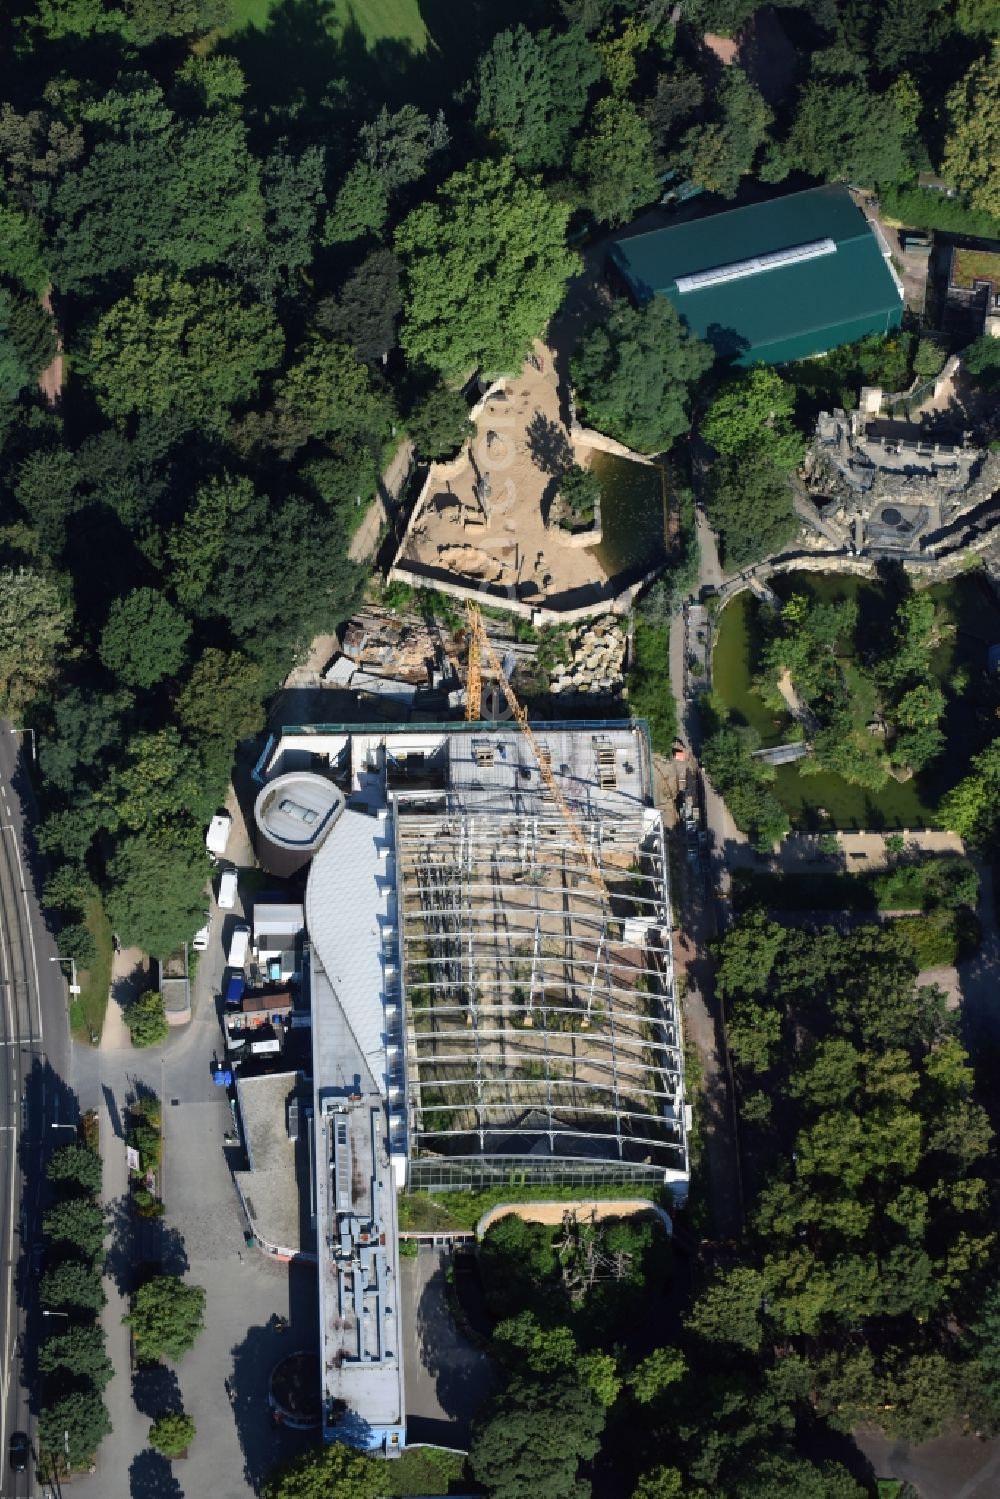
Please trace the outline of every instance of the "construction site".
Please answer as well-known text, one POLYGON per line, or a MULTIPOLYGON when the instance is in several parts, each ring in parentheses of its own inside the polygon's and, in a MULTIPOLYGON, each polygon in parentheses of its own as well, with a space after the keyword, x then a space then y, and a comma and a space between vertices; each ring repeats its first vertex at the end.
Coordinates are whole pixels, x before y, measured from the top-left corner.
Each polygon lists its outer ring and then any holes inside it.
POLYGON ((304 970, 310 1013, 325 1433, 387 1453, 406 1443, 402 1370, 392 1306, 398 1275, 394 1192, 569 1187, 584 1196, 596 1186, 649 1184, 667 1189, 677 1205, 687 1200, 689 1161, 680 1010, 675 985, 668 863, 661 815, 652 802, 652 754, 644 723, 601 720, 530 723, 474 605, 468 604, 469 655, 465 725, 302 725, 271 736, 254 770, 257 853, 268 872, 306 872, 304 970), (270 811, 277 797, 283 807, 322 807, 291 846, 270 811), (482 721, 487 682, 505 702, 509 719, 482 721))

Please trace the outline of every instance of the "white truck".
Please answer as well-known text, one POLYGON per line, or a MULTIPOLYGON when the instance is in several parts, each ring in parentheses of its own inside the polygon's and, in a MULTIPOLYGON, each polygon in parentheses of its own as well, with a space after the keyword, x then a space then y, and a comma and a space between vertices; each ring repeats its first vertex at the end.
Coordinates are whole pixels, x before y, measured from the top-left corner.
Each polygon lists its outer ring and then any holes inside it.
POLYGON ((212 817, 205 839, 207 851, 217 859, 224 855, 232 824, 231 814, 225 812, 212 817))
POLYGON ((241 969, 245 966, 250 942, 250 927, 245 923, 240 923, 233 929, 230 939, 227 957, 227 967, 241 969))
POLYGON ((238 876, 235 868, 230 867, 223 870, 220 877, 219 882, 217 903, 220 909, 231 909, 235 907, 238 890, 238 876))

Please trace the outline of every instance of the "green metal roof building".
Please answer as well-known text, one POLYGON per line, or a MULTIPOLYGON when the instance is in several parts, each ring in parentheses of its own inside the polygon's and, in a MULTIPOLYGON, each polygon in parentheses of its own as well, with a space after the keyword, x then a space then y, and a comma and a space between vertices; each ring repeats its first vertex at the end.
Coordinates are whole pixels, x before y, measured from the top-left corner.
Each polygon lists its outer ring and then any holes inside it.
POLYGON ((616 241, 609 254, 609 273, 623 281, 631 297, 640 305, 659 292, 668 296, 692 331, 739 364, 780 363, 817 355, 870 334, 884 334, 901 324, 904 294, 892 267, 888 245, 873 229, 843 186, 824 186, 616 241))

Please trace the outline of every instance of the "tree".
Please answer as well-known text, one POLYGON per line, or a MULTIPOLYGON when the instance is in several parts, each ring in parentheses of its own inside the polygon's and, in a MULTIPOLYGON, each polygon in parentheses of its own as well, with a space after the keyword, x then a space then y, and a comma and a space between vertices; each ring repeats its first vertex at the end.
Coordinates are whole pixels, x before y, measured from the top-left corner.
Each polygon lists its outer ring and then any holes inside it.
POLYGON ((749 453, 755 459, 767 458, 777 470, 793 469, 802 458, 805 444, 793 425, 795 389, 770 368, 757 366, 725 384, 709 406, 700 425, 701 436, 725 457, 749 453))
POLYGON ((46 1374, 62 1370, 85 1379, 96 1388, 103 1390, 113 1375, 114 1367, 106 1352, 104 1329, 99 1323, 89 1326, 73 1326, 42 1342, 38 1351, 39 1368, 46 1374))
POLYGON ((80 1144, 68 1144, 58 1148, 49 1158, 46 1168, 47 1178, 53 1183, 69 1185, 91 1195, 100 1191, 102 1179, 102 1165, 100 1156, 88 1147, 80 1144))
POLYGON ((100 1255, 107 1230, 103 1212, 99 1204, 86 1198, 72 1197, 58 1203, 47 1211, 43 1219, 43 1231, 52 1240, 74 1244, 84 1255, 95 1259, 100 1255))
POLYGON ((264 688, 264 677, 260 665, 241 653, 207 648, 195 664, 188 681, 178 696, 176 708, 179 721, 192 735, 217 739, 229 745, 254 736, 264 726, 265 714, 261 701, 264 688))
POLYGON ((573 158, 573 169, 580 182, 586 204, 598 222, 614 226, 621 224, 658 197, 660 190, 649 127, 629 99, 613 96, 599 101, 592 114, 589 130, 576 147, 573 158))
POLYGON ((106 905, 109 918, 125 943, 138 946, 154 956, 165 957, 193 933, 202 922, 205 904, 204 889, 209 867, 202 839, 196 835, 167 840, 143 832, 122 839, 108 867, 109 888, 106 905))
POLYGON ((0 567, 0 700, 8 713, 20 715, 24 708, 47 689, 55 677, 69 639, 70 613, 56 584, 38 572, 23 567, 16 569, 0 567))
POLYGON ((706 771, 724 798, 737 824, 761 852, 769 852, 774 844, 785 836, 789 828, 788 816, 770 789, 769 768, 752 758, 752 751, 760 742, 753 730, 724 725, 705 741, 703 759, 706 771))
POLYGON ((109 1413, 100 1392, 93 1388, 69 1392, 40 1410, 38 1431, 40 1447, 47 1457, 43 1466, 59 1469, 84 1467, 90 1463, 101 1441, 112 1429, 109 1413))
POLYGON ((555 1375, 544 1383, 514 1378, 475 1427, 468 1461, 474 1478, 488 1486, 492 1499, 573 1499, 580 1493, 577 1476, 579 1462, 589 1462, 598 1451, 606 1414, 592 1391, 570 1375, 555 1375))
POLYGON ((687 1368, 684 1356, 676 1349, 668 1347, 659 1347, 639 1362, 627 1381, 637 1402, 642 1405, 648 1405, 657 1400, 662 1393, 683 1378, 687 1368))
POLYGON ((97 1312, 106 1304, 106 1297, 103 1287, 101 1273, 97 1266, 76 1261, 65 1261, 45 1271, 41 1278, 39 1289, 40 1299, 44 1307, 69 1308, 75 1311, 97 1312))
POLYGON ((90 343, 91 376, 103 411, 119 420, 133 414, 155 416, 174 411, 187 421, 211 429, 224 425, 230 408, 255 396, 262 373, 280 362, 283 339, 272 312, 261 304, 244 305, 237 294, 217 280, 205 279, 196 283, 155 274, 138 275, 133 294, 116 303, 99 321, 90 343))
POLYGON ((593 522, 598 504, 601 498, 601 487, 599 478, 593 470, 574 464, 559 478, 559 494, 574 525, 589 525, 593 522))
POLYGON ((389 212, 389 196, 386 184, 370 164, 363 161, 356 163, 349 171, 337 194, 325 224, 323 238, 327 245, 344 244, 371 236, 379 238, 388 220, 389 212))
POLYGON ((530 171, 561 166, 567 157, 570 138, 582 121, 590 89, 600 75, 600 63, 595 52, 579 29, 555 34, 548 28, 532 33, 521 24, 513 30, 500 32, 478 61, 474 86, 477 96, 476 123, 511 153, 521 168, 530 171))
POLYGON ((706 515, 719 536, 723 563, 726 568, 740 568, 763 557, 780 552, 794 537, 798 528, 789 482, 767 457, 759 458, 746 451, 739 456, 726 457, 714 465, 710 474, 705 503, 706 515))
POLYGON ((476 162, 448 179, 432 201, 412 211, 396 233, 396 250, 403 264, 404 298, 403 348, 411 362, 421 361, 449 376, 460 377, 476 366, 489 373, 515 370, 560 303, 568 280, 580 263, 564 244, 569 206, 553 204, 537 182, 520 180, 509 157, 499 162, 476 162))
POLYGON ((48 785, 68 795, 77 786, 87 784, 94 788, 104 783, 110 765, 128 736, 134 699, 129 691, 101 692, 69 685, 62 690, 54 706, 52 729, 40 738, 38 756, 43 776, 48 785))
POLYGON ((1000 347, 997 339, 990 335, 984 335, 968 346, 962 355, 962 363, 979 388, 993 390, 1000 386, 1000 347))
POLYGON ((360 358, 370 363, 380 360, 396 347, 398 321, 402 306, 400 291, 401 264, 397 256, 386 247, 371 252, 345 280, 337 296, 323 299, 317 309, 317 325, 335 341, 352 345, 360 358))
POLYGON ((311 439, 319 439, 339 450, 368 445, 378 455, 389 434, 394 412, 390 400, 373 386, 370 372, 350 347, 314 334, 275 384, 275 446, 288 455, 311 439))
POLYGON ((184 1412, 165 1412, 157 1417, 151 1424, 149 1435, 149 1443, 152 1448, 168 1458, 180 1457, 187 1449, 195 1437, 196 1427, 193 1418, 184 1412))
POLYGON ((691 335, 668 299, 656 295, 639 311, 623 300, 616 302, 605 323, 584 335, 571 361, 571 374, 585 417, 603 431, 644 452, 661 451, 689 428, 688 405, 691 387, 713 364, 712 350, 691 335))
POLYGON ((697 1299, 686 1321, 688 1327, 707 1343, 726 1344, 751 1352, 759 1350, 763 1341, 762 1310, 765 1297, 765 1283, 760 1273, 748 1266, 741 1266, 717 1274, 697 1299))
POLYGON ((654 94, 645 106, 643 112, 649 126, 658 168, 665 167, 672 152, 675 127, 699 109, 704 100, 704 86, 698 74, 682 63, 677 63, 667 72, 659 76, 654 94))
POLYGON ((450 136, 441 111, 433 121, 413 104, 405 104, 393 114, 384 105, 374 119, 363 124, 359 131, 359 142, 363 159, 390 195, 419 180, 424 174, 433 156, 447 148, 450 136))
POLYGON ((335 1443, 318 1450, 312 1449, 283 1465, 266 1481, 263 1499, 380 1499, 384 1491, 384 1475, 379 1461, 340 1443, 335 1443))
POLYGON ((194 501, 180 525, 167 537, 166 550, 173 567, 172 583, 177 596, 185 607, 194 609, 211 597, 214 591, 217 569, 227 552, 236 518, 246 511, 251 511, 256 522, 262 503, 250 479, 225 474, 219 478, 211 478, 196 491, 194 501))
POLYGON ((43 547, 51 554, 59 554, 66 544, 66 525, 70 516, 81 508, 84 501, 81 491, 81 474, 76 457, 65 446, 40 448, 30 453, 17 471, 15 492, 18 503, 36 530, 43 547))
POLYGON ((1000 740, 995 740, 984 752, 972 758, 972 769, 957 785, 942 798, 939 815, 944 826, 978 847, 987 847, 995 835, 1000 815, 1000 740))
POLYGON ((146 1048, 161 1045, 169 1033, 162 994, 158 991, 145 991, 125 1009, 124 1017, 133 1045, 139 1048, 146 1048))
POLYGON ((911 141, 906 122, 893 95, 873 93, 861 80, 814 78, 804 86, 787 140, 777 148, 771 175, 779 180, 793 171, 803 171, 830 181, 851 181, 865 184, 894 183, 906 179, 912 172, 910 153, 911 141))
POLYGON ((494 1330, 494 1337, 514 1367, 523 1366, 533 1374, 548 1375, 573 1366, 577 1355, 576 1341, 569 1327, 558 1325, 551 1327, 544 1327, 532 1311, 526 1310, 513 1317, 499 1321, 494 1330))
POLYGON ((438 380, 407 418, 406 428, 413 442, 416 453, 424 459, 439 461, 454 456, 463 443, 474 434, 468 413, 468 407, 463 394, 438 380))
POLYGON ((154 733, 136 735, 130 743, 126 761, 110 778, 107 788, 100 796, 108 802, 110 827, 123 826, 133 831, 167 829, 193 822, 197 824, 208 819, 217 800, 217 788, 207 783, 204 762, 196 750, 184 741, 173 725, 154 733))
POLYGON ((964 193, 972 207, 995 217, 1000 215, 1000 194, 995 165, 1000 156, 1000 42, 994 42, 989 55, 974 62, 964 77, 948 94, 946 104, 948 125, 941 165, 942 174, 964 193))
POLYGON ((187 646, 191 631, 190 623, 157 589, 140 588, 113 602, 100 641, 100 656, 105 665, 128 686, 147 688, 167 677, 177 677, 187 658, 187 646))
POLYGON ((769 106, 739 66, 733 66, 726 71, 716 92, 716 103, 721 113, 720 122, 690 128, 684 138, 680 152, 690 178, 701 187, 730 198, 735 195, 741 179, 750 172, 759 149, 766 139, 773 116, 769 106))
POLYGON ((632 1499, 688 1499, 692 1491, 685 1486, 681 1472, 677 1468, 662 1466, 658 1466, 640 1477, 632 1493, 632 1499))
POLYGON ((141 1359, 154 1360, 162 1358, 177 1360, 193 1346, 204 1323, 205 1292, 203 1288, 183 1282, 178 1276, 159 1274, 151 1279, 135 1293, 131 1313, 121 1319, 131 1330, 137 1354, 141 1359))

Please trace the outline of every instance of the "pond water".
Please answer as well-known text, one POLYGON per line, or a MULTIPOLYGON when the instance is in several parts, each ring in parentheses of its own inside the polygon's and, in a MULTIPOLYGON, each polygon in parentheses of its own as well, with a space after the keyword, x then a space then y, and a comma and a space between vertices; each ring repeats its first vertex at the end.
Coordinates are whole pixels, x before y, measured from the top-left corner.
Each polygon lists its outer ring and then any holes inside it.
POLYGON ((602 488, 602 543, 587 550, 620 589, 666 561, 667 552, 664 485, 659 467, 641 464, 600 451, 591 453, 589 466, 600 479, 602 488))
MULTIPOLYGON (((946 693, 946 752, 921 775, 901 784, 893 779, 875 795, 830 773, 802 776, 796 764, 778 767, 774 789, 796 827, 908 828, 934 824, 934 811, 942 794, 964 774, 970 757, 995 737, 1000 699, 996 679, 987 675, 986 658, 989 646, 1000 641, 1000 605, 984 577, 972 572, 929 591, 955 628, 931 655, 930 667, 946 693), (958 681, 957 672, 963 672, 968 680, 958 681)), ((746 591, 730 601, 718 622, 713 660, 713 686, 737 720, 756 728, 765 747, 781 742, 789 723, 777 721, 751 686, 760 646, 759 603, 746 591)), ((857 638, 860 643, 884 638, 901 593, 898 578, 890 577, 883 586, 866 579, 829 574, 786 574, 771 579, 772 588, 783 599, 798 591, 824 602, 853 598, 860 609, 857 638)))

